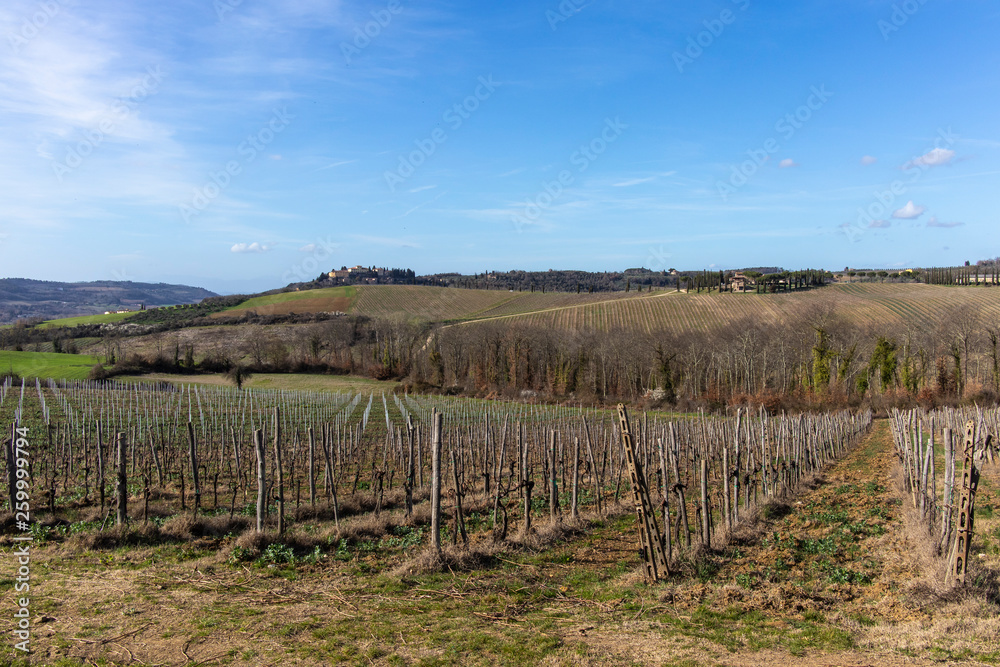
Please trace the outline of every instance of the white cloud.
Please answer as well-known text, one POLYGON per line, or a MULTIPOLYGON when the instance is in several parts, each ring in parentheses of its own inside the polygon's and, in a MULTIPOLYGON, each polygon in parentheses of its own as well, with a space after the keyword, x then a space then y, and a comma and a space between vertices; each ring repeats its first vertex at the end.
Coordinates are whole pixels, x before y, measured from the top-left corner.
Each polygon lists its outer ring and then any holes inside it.
POLYGON ((654 181, 657 177, 653 177, 639 178, 627 180, 612 184, 614 188, 615 187, 628 187, 654 181))
POLYGON ((946 228, 952 228, 964 225, 964 222, 947 222, 941 221, 935 216, 931 216, 927 223, 927 227, 946 228))
POLYGON ((299 252, 309 253, 313 252, 317 247, 315 243, 310 243, 299 248, 299 252))
POLYGON ((268 251, 272 249, 274 245, 268 244, 263 244, 256 242, 249 243, 251 244, 241 243, 234 244, 231 249, 231 252, 236 253, 260 253, 268 251))
POLYGON ((409 193, 416 193, 427 190, 432 189, 437 187, 437 185, 425 185, 427 186, 422 186, 414 188, 409 190, 409 193))
POLYGON ((876 163, 878 159, 876 157, 869 155, 864 155, 860 160, 860 164, 867 166, 876 163))
POLYGON ((800 165, 790 158, 786 158, 779 162, 779 168, 786 168, 795 167, 800 165))
POLYGON ((891 221, 887 220, 874 220, 869 224, 869 228, 887 228, 891 226, 891 221))
POLYGON ((934 148, 929 152, 906 163, 903 167, 914 166, 937 166, 949 164, 955 156, 955 151, 950 149, 938 148, 934 148))
POLYGON ((892 213, 892 218, 903 219, 914 219, 920 216, 926 211, 926 207, 922 205, 914 205, 911 199, 906 205, 892 213))

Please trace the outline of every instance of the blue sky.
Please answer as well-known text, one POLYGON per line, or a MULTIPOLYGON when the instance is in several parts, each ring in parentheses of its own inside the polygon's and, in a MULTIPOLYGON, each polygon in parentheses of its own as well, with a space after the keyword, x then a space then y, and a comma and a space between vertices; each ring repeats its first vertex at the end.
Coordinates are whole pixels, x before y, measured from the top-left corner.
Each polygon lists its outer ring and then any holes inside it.
POLYGON ((268 289, 349 264, 386 265, 428 272, 566 268, 605 271, 632 267, 697 269, 773 265, 789 268, 899 267, 953 264, 1000 255, 994 194, 1000 173, 998 110, 1000 8, 986 0, 847 0, 804 2, 741 0, 689 3, 599 1, 477 3, 305 0, 92 1, 76 0, 7 0, 0 9, 0 256, 4 275, 56 280, 122 279, 189 283, 224 293, 268 289))

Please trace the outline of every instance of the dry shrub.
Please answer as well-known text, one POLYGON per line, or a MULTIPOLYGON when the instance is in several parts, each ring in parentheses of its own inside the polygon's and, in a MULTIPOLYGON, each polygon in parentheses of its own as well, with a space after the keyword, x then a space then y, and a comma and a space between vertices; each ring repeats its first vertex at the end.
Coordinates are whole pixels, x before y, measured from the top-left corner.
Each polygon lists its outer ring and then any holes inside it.
POLYGON ((447 571, 466 571, 480 568, 489 567, 495 564, 496 557, 503 549, 503 544, 488 539, 465 546, 459 546, 451 545, 443 546, 440 552, 429 546, 414 558, 407 561, 397 567, 391 572, 392 576, 401 577, 447 571))
POLYGON ((239 548, 245 550, 253 559, 258 556, 271 544, 279 541, 278 536, 276 532, 272 532, 249 530, 238 537, 234 545, 234 549, 239 548))
POLYGON ((588 529, 592 527, 592 521, 580 518, 575 520, 566 518, 566 520, 542 524, 534 526, 526 535, 523 530, 506 540, 506 544, 517 549, 536 551, 542 551, 552 547, 560 542, 585 534, 588 529))
POLYGON ((164 536, 156 525, 151 523, 145 523, 132 526, 114 526, 108 529, 76 534, 69 538, 66 544, 73 551, 110 550, 125 546, 150 546, 158 544, 164 541, 164 536))
POLYGON ((204 537, 220 537, 245 531, 250 525, 249 519, 241 516, 235 516, 231 519, 225 515, 209 517, 193 517, 188 514, 174 516, 162 525, 162 533, 172 539, 184 541, 204 537))
POLYGON ((243 551, 242 560, 252 560, 260 556, 271 544, 280 544, 290 547, 297 556, 303 556, 313 551, 316 547, 325 545, 326 541, 319 536, 296 531, 280 535, 274 530, 257 531, 253 527, 238 537, 234 543, 230 553, 239 549, 243 551))

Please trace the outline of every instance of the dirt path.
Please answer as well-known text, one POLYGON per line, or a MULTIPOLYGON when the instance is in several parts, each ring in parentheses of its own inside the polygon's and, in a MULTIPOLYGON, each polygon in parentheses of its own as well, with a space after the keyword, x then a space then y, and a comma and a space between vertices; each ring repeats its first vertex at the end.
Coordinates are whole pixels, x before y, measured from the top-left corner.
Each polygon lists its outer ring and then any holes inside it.
MULTIPOLYGON (((1000 627, 995 606, 937 587, 932 571, 936 565, 926 540, 911 537, 917 530, 895 479, 897 462, 887 421, 881 421, 857 448, 829 468, 791 502, 770 505, 755 524, 736 531, 729 547, 697 575, 667 584, 660 599, 669 604, 664 621, 703 641, 700 646, 683 648, 682 655, 695 663, 743 666, 770 665, 884 665, 985 664, 974 656, 994 664, 1000 656, 1000 627), (770 643, 776 633, 784 650, 753 648, 770 643)), ((625 628, 623 637, 599 633, 588 641, 607 650, 620 650, 642 664, 653 664, 664 659, 662 641, 648 641, 656 628, 625 628)))
MULTIPOLYGON (((620 298, 608 300, 590 302, 582 304, 577 304, 565 306, 552 307, 505 315, 475 318, 470 319, 447 325, 442 328, 447 328, 491 321, 531 316, 539 314, 605 305, 622 303, 625 299, 620 298)), ((642 297, 635 297, 632 299, 655 299, 668 297, 679 293, 675 291, 657 293, 650 296, 642 297)))

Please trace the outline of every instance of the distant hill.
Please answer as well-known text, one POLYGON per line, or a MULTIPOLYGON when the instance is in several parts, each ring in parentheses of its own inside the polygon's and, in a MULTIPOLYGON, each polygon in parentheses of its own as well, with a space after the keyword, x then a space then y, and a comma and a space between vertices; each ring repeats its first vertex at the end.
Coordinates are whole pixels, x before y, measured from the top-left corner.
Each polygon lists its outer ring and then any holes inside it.
POLYGON ((137 310, 142 307, 195 303, 217 294, 202 288, 161 283, 137 283, 129 281, 101 281, 69 283, 16 278, 0 279, 0 323, 10 323, 24 319, 50 319, 98 314, 119 309, 137 310))

